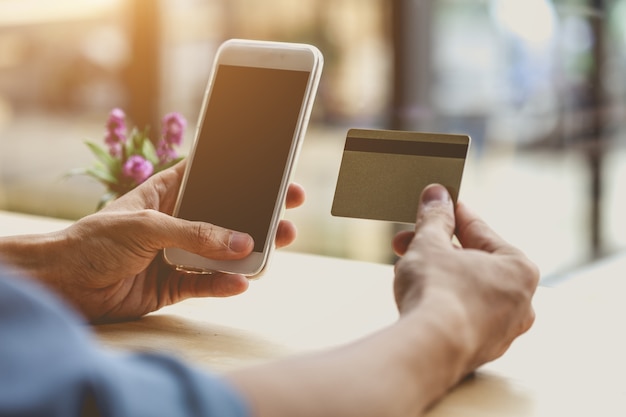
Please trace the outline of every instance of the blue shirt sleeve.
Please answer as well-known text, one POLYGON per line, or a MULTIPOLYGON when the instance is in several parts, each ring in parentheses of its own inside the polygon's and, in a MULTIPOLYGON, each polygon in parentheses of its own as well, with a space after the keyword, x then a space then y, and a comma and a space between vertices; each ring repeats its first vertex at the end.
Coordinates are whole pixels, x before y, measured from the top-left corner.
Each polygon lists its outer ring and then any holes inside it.
POLYGON ((140 417, 169 416, 242 417, 250 415, 247 406, 240 394, 220 378, 196 370, 171 357, 155 354, 134 354, 109 351, 100 347, 77 316, 38 284, 22 277, 13 277, 13 272, 0 268, 0 416, 56 417, 89 416, 111 416, 140 417))

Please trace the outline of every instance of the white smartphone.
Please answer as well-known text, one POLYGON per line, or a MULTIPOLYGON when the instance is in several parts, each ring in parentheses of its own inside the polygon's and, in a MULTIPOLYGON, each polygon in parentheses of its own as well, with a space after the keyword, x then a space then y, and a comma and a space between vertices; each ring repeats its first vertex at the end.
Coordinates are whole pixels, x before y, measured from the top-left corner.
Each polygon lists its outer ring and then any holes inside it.
POLYGON ((175 216, 194 221, 201 221, 250 234, 254 240, 254 251, 242 260, 214 260, 177 248, 164 249, 165 260, 179 269, 197 272, 221 272, 242 274, 249 277, 259 276, 264 270, 275 245, 276 232, 283 212, 287 189, 308 123, 322 70, 323 58, 319 50, 312 45, 234 39, 224 42, 218 49, 203 102, 193 147, 189 155, 186 170, 174 212, 175 216))

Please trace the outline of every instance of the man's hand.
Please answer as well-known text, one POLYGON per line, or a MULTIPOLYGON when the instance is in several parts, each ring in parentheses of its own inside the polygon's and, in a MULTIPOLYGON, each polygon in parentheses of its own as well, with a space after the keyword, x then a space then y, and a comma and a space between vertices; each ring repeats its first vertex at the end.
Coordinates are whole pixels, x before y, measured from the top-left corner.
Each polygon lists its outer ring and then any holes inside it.
POLYGON ((503 240, 485 223, 460 202, 455 208, 446 189, 439 185, 433 185, 424 189, 414 232, 402 232, 396 235, 393 241, 394 250, 402 257, 396 265, 395 295, 401 315, 409 315, 414 311, 418 314, 429 314, 441 323, 457 323, 446 329, 450 340, 455 340, 467 356, 462 372, 468 373, 480 365, 501 356, 516 337, 528 330, 534 320, 534 312, 531 305, 531 300, 539 280, 539 270, 520 251, 503 240), (451 238, 455 232, 461 245, 460 249, 453 244, 451 238))
MULTIPOLYGON (((214 259, 234 259, 246 257, 254 247, 250 235, 235 232, 205 223, 187 221, 171 217, 184 169, 184 162, 154 176, 137 188, 113 202, 101 211, 80 220, 55 236, 56 243, 53 257, 48 257, 43 279, 59 290, 93 322, 116 321, 135 318, 190 297, 220 297, 236 295, 248 289, 248 281, 244 276, 214 273, 210 275, 195 274, 176 271, 162 260, 161 250, 166 247, 179 247, 214 259)), ((277 247, 286 246, 294 240, 296 232, 293 223, 281 221, 276 238, 277 247)), ((298 207, 304 200, 304 190, 293 183, 289 189, 286 201, 286 208, 298 207)))
POLYGON ((401 258, 396 265, 395 294, 401 317, 393 324, 342 347, 249 369, 238 370, 228 376, 252 406, 254 416, 418 416, 477 366, 502 354, 516 336, 528 329, 534 317, 530 302, 538 280, 538 270, 521 252, 506 243, 463 205, 458 205, 456 211, 445 188, 437 185, 429 187, 423 192, 415 231, 399 233, 393 241, 394 248, 401 258), (462 248, 451 243, 455 227, 462 248))

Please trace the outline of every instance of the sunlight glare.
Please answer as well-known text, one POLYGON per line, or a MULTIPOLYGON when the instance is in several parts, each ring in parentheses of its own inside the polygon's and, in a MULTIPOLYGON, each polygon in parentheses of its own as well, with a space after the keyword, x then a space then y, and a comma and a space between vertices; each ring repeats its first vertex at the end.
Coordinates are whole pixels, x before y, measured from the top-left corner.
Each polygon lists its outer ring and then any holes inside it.
POLYGON ((556 19, 556 13, 550 0, 491 0, 491 13, 496 23, 504 29, 518 36, 529 43, 542 44, 550 41, 553 37, 555 33, 556 19))

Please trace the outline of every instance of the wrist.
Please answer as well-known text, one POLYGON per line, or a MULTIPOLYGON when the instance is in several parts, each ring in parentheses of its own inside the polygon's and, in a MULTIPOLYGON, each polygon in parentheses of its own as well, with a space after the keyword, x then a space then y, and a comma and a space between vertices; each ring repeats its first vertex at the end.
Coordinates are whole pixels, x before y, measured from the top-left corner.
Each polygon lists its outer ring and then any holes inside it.
POLYGON ((400 320, 401 331, 414 339, 405 344, 404 362, 409 365, 405 368, 413 375, 413 380, 418 385, 413 388, 423 395, 422 401, 423 405, 428 406, 445 394, 448 390, 455 386, 470 370, 476 340, 467 319, 465 308, 455 299, 442 293, 442 297, 425 297, 419 306, 404 315, 400 320))
POLYGON ((60 249, 63 245, 63 240, 61 231, 45 234, 21 235, 0 238, 0 261, 21 271, 24 275, 38 280, 46 284, 53 286, 58 278, 60 270, 59 266, 63 264, 62 257, 64 252, 60 249))

